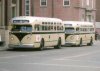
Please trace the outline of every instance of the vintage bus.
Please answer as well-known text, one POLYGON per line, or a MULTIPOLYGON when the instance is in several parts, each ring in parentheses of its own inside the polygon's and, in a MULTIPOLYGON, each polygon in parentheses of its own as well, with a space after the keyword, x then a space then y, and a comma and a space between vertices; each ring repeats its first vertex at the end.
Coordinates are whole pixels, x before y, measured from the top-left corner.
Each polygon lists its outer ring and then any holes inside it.
POLYGON ((65 42, 64 35, 64 25, 61 19, 53 18, 42 17, 26 16, 18 16, 20 17, 15 17, 11 19, 10 23, 9 32, 10 30, 9 35, 9 47, 12 48, 37 48, 41 50, 45 49, 44 48, 45 46, 45 48, 49 46, 51 47, 52 46, 57 49, 61 48, 61 44, 62 46, 65 42))
POLYGON ((88 45, 92 45, 94 40, 95 35, 95 31, 94 24, 90 22, 86 22, 74 21, 63 21, 65 29, 65 45, 73 45, 71 46, 76 45, 77 46, 88 45))

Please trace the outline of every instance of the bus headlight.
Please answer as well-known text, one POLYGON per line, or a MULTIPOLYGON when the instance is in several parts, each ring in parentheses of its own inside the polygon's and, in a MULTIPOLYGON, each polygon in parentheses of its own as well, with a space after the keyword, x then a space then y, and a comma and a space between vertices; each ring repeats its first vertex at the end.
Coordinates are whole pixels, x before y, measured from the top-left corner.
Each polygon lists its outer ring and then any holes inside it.
POLYGON ((11 40, 14 40, 13 36, 12 38, 11 36, 11 40))

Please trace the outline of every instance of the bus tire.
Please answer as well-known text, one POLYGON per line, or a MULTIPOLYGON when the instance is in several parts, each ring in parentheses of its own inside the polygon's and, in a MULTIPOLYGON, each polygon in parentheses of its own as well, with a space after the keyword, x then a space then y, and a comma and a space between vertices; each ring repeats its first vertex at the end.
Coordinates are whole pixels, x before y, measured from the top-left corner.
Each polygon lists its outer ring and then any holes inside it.
POLYGON ((91 38, 90 43, 86 44, 89 46, 92 46, 93 44, 93 38, 91 38))
POLYGON ((82 47, 82 37, 80 40, 79 47, 82 47))
POLYGON ((44 50, 44 39, 42 37, 40 44, 39 50, 41 51, 44 50))
POLYGON ((60 49, 61 47, 61 42, 62 44, 61 39, 60 37, 58 40, 58 41, 57 45, 53 47, 56 49, 60 49))

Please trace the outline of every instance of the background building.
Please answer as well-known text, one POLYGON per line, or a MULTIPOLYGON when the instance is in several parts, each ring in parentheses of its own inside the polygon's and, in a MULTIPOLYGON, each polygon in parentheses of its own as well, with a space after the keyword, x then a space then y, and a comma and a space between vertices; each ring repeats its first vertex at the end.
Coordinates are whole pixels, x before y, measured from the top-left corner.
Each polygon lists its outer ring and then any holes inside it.
POLYGON ((0 0, 0 18, 1 16, 0 22, 0 26, 8 26, 9 22, 10 19, 16 16, 37 16, 48 17, 52 17, 59 18, 63 20, 71 20, 88 21, 95 22, 96 11, 96 7, 95 6, 96 0, 8 0, 10 1, 6 0, 0 0))
POLYGON ((22 10, 23 8, 22 13, 22 15, 26 15, 39 16, 50 17, 54 17, 59 18, 63 20, 73 20, 86 21, 90 21, 95 22, 95 9, 96 11, 95 4, 95 0, 22 0, 22 10))
POLYGON ((4 28, 5 24, 5 0, 0 0, 0 45, 2 45, 4 43, 5 39, 5 26, 4 28))
POLYGON ((100 0, 96 0, 96 21, 99 22, 100 22, 100 0))
POLYGON ((21 0, 0 0, 0 46, 1 44, 1 43, 6 41, 8 38, 8 33, 7 29, 9 29, 7 27, 9 23, 9 21, 12 17, 19 16, 20 12, 19 10, 21 9, 19 9, 20 7, 19 8, 20 4, 19 6, 20 2, 19 1, 21 0))
POLYGON ((100 0, 96 0, 96 25, 95 23, 96 27, 96 31, 98 35, 99 34, 100 36, 100 0))

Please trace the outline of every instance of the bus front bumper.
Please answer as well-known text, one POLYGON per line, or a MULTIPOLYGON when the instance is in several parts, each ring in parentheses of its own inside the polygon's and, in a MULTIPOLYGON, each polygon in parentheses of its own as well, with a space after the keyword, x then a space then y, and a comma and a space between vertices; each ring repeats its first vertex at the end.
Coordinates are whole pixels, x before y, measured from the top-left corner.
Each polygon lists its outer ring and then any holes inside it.
POLYGON ((32 44, 30 44, 18 45, 9 44, 9 46, 8 44, 9 48, 34 48, 34 45, 32 44))

